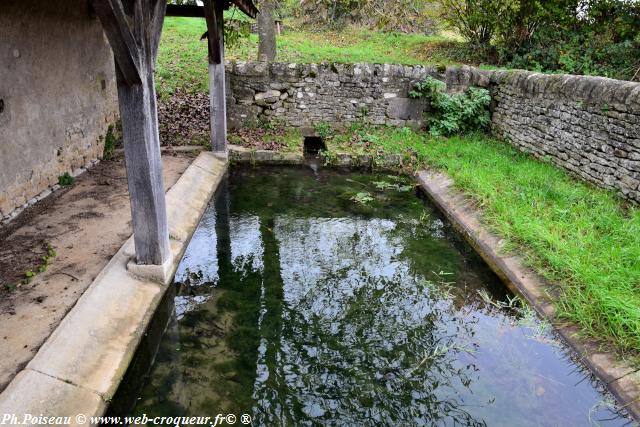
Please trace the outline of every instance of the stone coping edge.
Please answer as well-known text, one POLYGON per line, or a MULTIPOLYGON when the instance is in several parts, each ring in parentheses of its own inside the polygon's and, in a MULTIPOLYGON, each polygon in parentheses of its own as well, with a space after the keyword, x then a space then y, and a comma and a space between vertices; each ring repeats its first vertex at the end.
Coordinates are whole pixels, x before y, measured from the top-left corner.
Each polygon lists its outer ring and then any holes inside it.
POLYGON ((402 156, 397 154, 388 154, 380 156, 376 156, 364 154, 336 153, 327 158, 316 158, 306 159, 304 155, 300 153, 285 153, 269 150, 256 150, 234 145, 229 145, 229 158, 232 163, 259 165, 302 165, 309 162, 319 162, 325 167, 350 168, 350 169, 359 168, 378 171, 395 172, 404 167, 404 160, 402 156))
MULTIPOLYGON (((137 276, 126 269, 135 249, 132 236, 123 245, 99 274, 30 362, 12 381, 0 395, 0 414, 15 414, 18 418, 11 424, 22 424, 24 413, 39 416, 70 417, 70 425, 90 425, 92 417, 103 415, 115 393, 168 287, 164 284, 137 276)), ((166 195, 171 249, 173 261, 169 269, 172 277, 209 202, 228 168, 228 161, 210 152, 201 152, 166 195)))
POLYGON ((513 292, 525 298, 540 315, 553 323, 554 329, 579 356, 581 361, 604 383, 609 391, 617 398, 624 408, 636 421, 640 421, 640 371, 617 359, 613 354, 604 352, 597 343, 582 336, 578 327, 560 322, 555 315, 555 310, 550 299, 553 292, 553 285, 527 267, 524 260, 518 256, 503 254, 503 241, 489 230, 482 222, 482 215, 462 193, 454 188, 453 179, 442 173, 423 169, 415 175, 420 186, 428 197, 439 209, 490 267, 513 292))

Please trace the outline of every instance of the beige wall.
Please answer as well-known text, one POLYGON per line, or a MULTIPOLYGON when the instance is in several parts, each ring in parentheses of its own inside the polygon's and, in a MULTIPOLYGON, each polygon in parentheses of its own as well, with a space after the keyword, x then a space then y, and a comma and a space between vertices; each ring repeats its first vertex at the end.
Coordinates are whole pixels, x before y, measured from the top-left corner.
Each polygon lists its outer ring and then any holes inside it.
POLYGON ((59 175, 86 165, 101 155, 107 127, 117 119, 117 99, 112 54, 97 17, 90 17, 87 0, 0 0, 0 108, 0 140, 0 220, 38 194, 56 183, 59 175))

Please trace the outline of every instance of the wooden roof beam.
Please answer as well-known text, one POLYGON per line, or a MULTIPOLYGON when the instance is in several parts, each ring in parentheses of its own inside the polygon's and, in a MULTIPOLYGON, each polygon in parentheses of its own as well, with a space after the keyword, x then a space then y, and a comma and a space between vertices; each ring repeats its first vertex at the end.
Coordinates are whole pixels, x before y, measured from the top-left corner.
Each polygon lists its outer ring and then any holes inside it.
POLYGON ((258 13, 258 9, 254 4, 252 0, 231 0, 237 7, 247 15, 252 18, 256 18, 258 13))
MULTIPOLYGON (((192 5, 176 5, 168 4, 166 14, 167 16, 188 17, 194 17, 205 18, 204 8, 202 6, 192 5)), ((235 4, 241 11, 250 17, 255 19, 257 15, 258 10, 251 0, 232 0, 225 2, 225 9, 228 9, 231 3, 235 4)))

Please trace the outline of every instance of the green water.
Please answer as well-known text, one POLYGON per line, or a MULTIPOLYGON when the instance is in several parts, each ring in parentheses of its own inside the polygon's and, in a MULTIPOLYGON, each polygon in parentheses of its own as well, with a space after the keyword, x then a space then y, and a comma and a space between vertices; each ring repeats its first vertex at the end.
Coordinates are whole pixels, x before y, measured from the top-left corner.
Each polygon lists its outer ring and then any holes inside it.
POLYGON ((176 276, 175 314, 162 341, 159 354, 133 413, 157 416, 236 414, 251 414, 253 425, 393 425, 546 426, 625 425, 629 421, 619 415, 597 381, 572 360, 572 355, 527 307, 522 307, 434 209, 419 198, 411 182, 391 176, 280 168, 276 169, 235 169, 212 202, 195 233, 176 276))

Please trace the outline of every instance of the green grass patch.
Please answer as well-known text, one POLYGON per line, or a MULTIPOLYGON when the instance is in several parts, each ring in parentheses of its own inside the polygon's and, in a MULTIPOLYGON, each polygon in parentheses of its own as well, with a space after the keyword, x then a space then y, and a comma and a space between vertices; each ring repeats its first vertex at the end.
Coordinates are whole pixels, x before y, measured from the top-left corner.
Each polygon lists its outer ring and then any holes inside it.
POLYGON ((178 88, 193 92, 208 91, 208 76, 207 43, 199 40, 206 30, 205 19, 176 17, 167 17, 165 21, 159 47, 157 64, 155 76, 157 92, 161 96, 173 94, 178 88))
MULTIPOLYGON (((375 32, 365 28, 355 27, 348 27, 341 31, 320 31, 288 30, 277 38, 278 52, 277 61, 282 62, 309 63, 330 62, 349 63, 394 63, 411 65, 420 64, 447 65, 473 61, 463 43, 449 36, 428 36, 416 34, 390 33, 375 32)), ((159 51, 156 79, 157 91, 161 96, 173 94, 177 89, 184 89, 191 92, 208 90, 207 65, 207 42, 199 40, 206 29, 205 20, 197 18, 169 17, 165 21, 159 51)), ((258 36, 252 33, 248 39, 242 39, 236 46, 226 47, 226 59, 245 60, 256 60, 258 36)), ((236 18, 243 14, 234 14, 236 18)))
POLYGON ((406 129, 376 129, 363 125, 355 125, 344 132, 333 132, 327 139, 329 151, 383 154, 401 154, 416 167, 428 165, 444 171, 453 178, 456 186, 474 199, 483 213, 488 225, 507 242, 507 247, 524 256, 533 268, 557 285, 556 306, 561 317, 580 325, 585 334, 615 346, 620 355, 629 357, 637 364, 640 347, 640 209, 626 204, 613 194, 577 180, 556 167, 521 153, 512 147, 481 134, 463 137, 435 138, 406 129))
MULTIPOLYGON (((310 32, 302 31, 288 31, 278 37, 278 61, 284 62, 307 63, 328 62, 351 63, 384 63, 415 64, 434 63, 443 64, 458 63, 446 55, 446 50, 443 46, 458 43, 439 36, 427 36, 415 34, 389 33, 374 32, 370 30, 356 27, 349 27, 339 32, 333 31, 310 32)), ((238 59, 254 59, 257 55, 257 36, 251 34, 251 38, 238 48, 228 52, 228 57, 238 59)))

